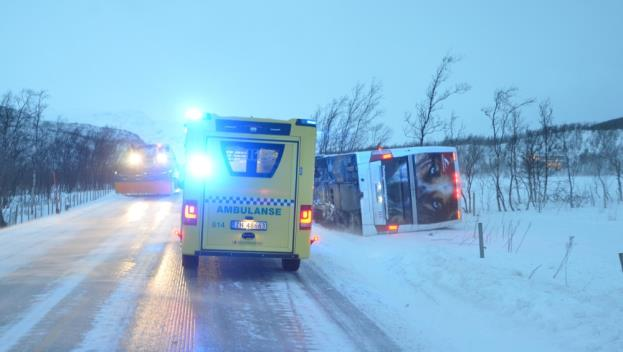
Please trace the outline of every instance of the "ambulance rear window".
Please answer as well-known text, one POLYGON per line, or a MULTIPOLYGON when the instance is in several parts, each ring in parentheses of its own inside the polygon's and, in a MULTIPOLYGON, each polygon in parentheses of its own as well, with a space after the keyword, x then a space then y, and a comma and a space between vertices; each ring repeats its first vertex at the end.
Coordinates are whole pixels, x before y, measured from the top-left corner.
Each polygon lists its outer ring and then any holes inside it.
POLYGON ((236 176, 259 177, 265 177, 269 178, 273 176, 280 162, 284 148, 284 144, 255 143, 246 142, 222 142, 222 148, 230 174, 236 176))

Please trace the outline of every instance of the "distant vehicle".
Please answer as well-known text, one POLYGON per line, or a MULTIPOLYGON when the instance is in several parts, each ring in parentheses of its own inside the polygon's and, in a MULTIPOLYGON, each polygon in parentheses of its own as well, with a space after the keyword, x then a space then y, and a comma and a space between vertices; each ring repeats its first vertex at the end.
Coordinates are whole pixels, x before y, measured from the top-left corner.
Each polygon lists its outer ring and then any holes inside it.
POLYGON ((459 170, 456 149, 451 147, 413 147, 409 148, 383 149, 335 155, 320 156, 316 158, 314 197, 314 212, 316 222, 328 227, 340 228, 363 235, 414 231, 448 226, 460 220, 459 198, 461 194, 459 170))
POLYGON ((202 115, 195 121, 188 123, 185 149, 187 162, 183 198, 181 238, 182 242, 182 262, 184 267, 196 267, 200 255, 227 256, 249 256, 281 259, 283 269, 290 271, 298 270, 301 260, 310 257, 310 234, 312 222, 312 203, 316 128, 315 121, 303 119, 279 120, 272 119, 219 117, 214 115, 202 115))
POLYGON ((148 145, 135 146, 131 147, 127 152, 123 154, 115 172, 115 182, 114 184, 116 192, 125 195, 168 195, 175 192, 178 184, 179 173, 177 169, 177 163, 174 154, 167 145, 155 144, 146 144, 148 145))

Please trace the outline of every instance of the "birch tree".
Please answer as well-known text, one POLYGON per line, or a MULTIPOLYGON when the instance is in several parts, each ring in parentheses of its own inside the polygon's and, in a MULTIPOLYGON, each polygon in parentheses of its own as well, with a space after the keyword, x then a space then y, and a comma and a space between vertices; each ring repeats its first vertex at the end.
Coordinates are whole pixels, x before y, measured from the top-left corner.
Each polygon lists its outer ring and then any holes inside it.
POLYGON ((443 104, 452 96, 465 93, 472 88, 466 83, 459 83, 447 88, 446 85, 450 77, 452 65, 460 60, 456 57, 451 55, 447 55, 443 57, 441 62, 433 75, 426 91, 425 98, 415 105, 415 112, 406 112, 404 119, 406 123, 405 135, 409 138, 415 141, 418 145, 422 146, 429 135, 443 131, 447 125, 440 116, 440 111, 444 108, 443 104))

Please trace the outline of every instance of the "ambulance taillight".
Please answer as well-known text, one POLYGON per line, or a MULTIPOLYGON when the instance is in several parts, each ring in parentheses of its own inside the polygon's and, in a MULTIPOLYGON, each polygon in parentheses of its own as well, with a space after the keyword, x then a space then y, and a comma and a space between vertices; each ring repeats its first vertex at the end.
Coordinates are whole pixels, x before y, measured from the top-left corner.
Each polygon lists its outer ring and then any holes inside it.
POLYGON ((300 222, 299 220, 301 230, 309 230, 311 229, 312 221, 312 206, 310 205, 301 205, 300 212, 300 222))
POLYGON ((197 202, 193 200, 188 200, 184 202, 183 209, 182 223, 185 225, 197 225, 198 213, 198 211, 197 202))

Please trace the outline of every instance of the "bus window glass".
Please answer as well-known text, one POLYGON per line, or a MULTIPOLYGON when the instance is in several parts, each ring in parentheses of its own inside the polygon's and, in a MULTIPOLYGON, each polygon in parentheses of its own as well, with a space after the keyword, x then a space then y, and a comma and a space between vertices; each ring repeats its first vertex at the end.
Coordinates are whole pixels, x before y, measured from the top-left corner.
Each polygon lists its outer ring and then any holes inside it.
POLYGON ((395 224, 413 224, 413 218, 411 200, 411 194, 409 180, 408 157, 399 157, 383 161, 385 173, 387 208, 388 211, 387 218, 388 223, 395 224))
POLYGON ((419 224, 428 224, 442 222, 457 219, 458 201, 455 196, 454 174, 455 170, 452 153, 425 153, 421 154, 417 154, 415 159, 416 181, 417 218, 419 224))

